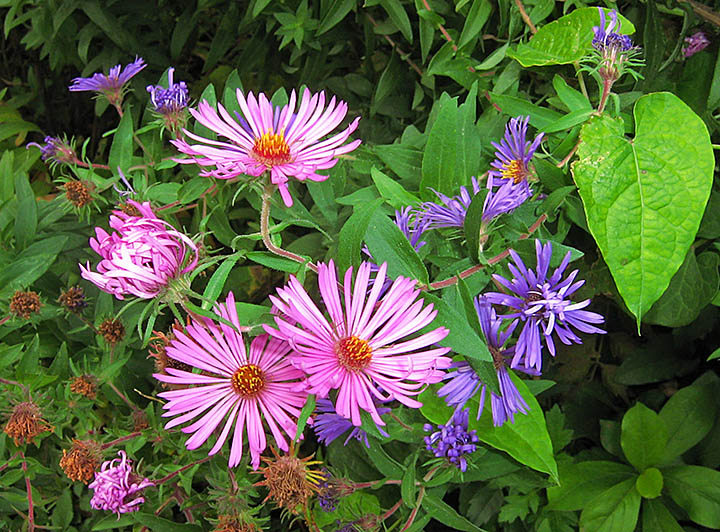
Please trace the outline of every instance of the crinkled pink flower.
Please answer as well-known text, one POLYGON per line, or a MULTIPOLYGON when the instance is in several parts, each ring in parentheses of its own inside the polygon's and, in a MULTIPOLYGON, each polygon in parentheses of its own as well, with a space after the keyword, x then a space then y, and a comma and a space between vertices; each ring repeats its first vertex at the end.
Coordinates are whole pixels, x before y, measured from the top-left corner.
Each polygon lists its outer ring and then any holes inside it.
POLYGON ((200 103, 197 110, 189 109, 192 116, 201 124, 229 140, 225 142, 205 138, 184 130, 188 137, 203 144, 190 144, 183 139, 171 140, 179 151, 190 156, 190 159, 175 159, 181 163, 195 163, 205 167, 216 167, 200 174, 227 180, 242 174, 257 176, 269 170, 272 183, 277 185, 286 207, 294 204, 287 185, 289 176, 301 180, 322 181, 328 178, 316 172, 334 167, 338 156, 354 150, 362 141, 358 140, 342 145, 357 127, 360 117, 356 118, 344 131, 324 140, 320 140, 331 133, 343 120, 347 112, 347 104, 332 97, 326 108, 324 92, 313 94, 305 88, 299 108, 296 113, 296 93, 292 91, 289 103, 283 107, 274 106, 263 93, 259 93, 257 99, 251 91, 246 97, 238 88, 237 99, 244 116, 234 120, 222 105, 218 104, 219 113, 205 101, 200 103))
POLYGON ((288 451, 288 443, 280 429, 293 439, 298 426, 296 420, 307 398, 302 381, 304 374, 292 366, 288 357, 290 346, 285 342, 263 334, 254 338, 247 353, 240 329, 234 297, 230 291, 225 304, 218 304, 214 310, 236 328, 204 318, 193 317, 185 332, 175 331, 175 338, 165 350, 169 357, 202 370, 202 375, 168 367, 164 370, 169 374, 154 374, 155 378, 163 382, 194 387, 159 393, 160 397, 168 399, 163 417, 178 416, 166 424, 166 430, 198 417, 195 422, 181 430, 186 433, 194 433, 185 444, 190 451, 201 446, 225 419, 221 432, 208 455, 213 455, 220 450, 235 423, 229 460, 229 467, 237 466, 242 456, 243 436, 246 431, 253 469, 259 468, 260 455, 267 446, 263 420, 267 424, 280 449, 288 451))
POLYGON ((423 405, 409 396, 419 394, 425 384, 439 382, 445 374, 442 370, 450 366, 452 360, 444 355, 451 349, 434 345, 448 335, 448 329, 440 327, 420 335, 414 335, 432 322, 437 313, 431 304, 423 307, 415 280, 399 276, 384 292, 387 264, 381 266, 370 289, 371 263, 363 263, 359 268, 353 284, 353 269, 347 269, 342 286, 344 305, 340 297, 335 266, 332 260, 327 264, 319 263, 318 281, 320 292, 329 321, 293 275, 286 287, 278 289, 277 297, 269 296, 279 314, 275 319, 278 329, 264 327, 269 334, 288 341, 293 346, 292 363, 307 374, 308 392, 326 398, 331 390, 338 389, 335 407, 338 414, 351 420, 355 426, 361 425, 360 409, 368 411, 377 425, 384 425, 372 396, 382 401, 394 399, 409 407, 417 408, 423 405), (383 396, 378 387, 389 395, 383 396))
POLYGON ((94 481, 87 486, 95 491, 89 505, 94 509, 111 511, 119 514, 137 511, 139 507, 146 500, 139 494, 147 487, 155 485, 146 478, 141 480, 132 471, 132 460, 128 459, 125 451, 118 451, 120 458, 104 462, 99 472, 95 472, 94 481))
POLYGON ((155 215, 148 202, 141 204, 129 199, 130 204, 138 210, 141 216, 135 216, 116 209, 110 217, 109 226, 117 232, 110 233, 96 226, 96 238, 90 238, 90 247, 102 257, 96 272, 91 270, 89 262, 84 266, 80 264, 81 275, 104 291, 114 295, 118 299, 123 300, 125 295, 134 295, 141 298, 150 299, 163 293, 170 281, 193 269, 198 262, 198 250, 192 240, 155 215))

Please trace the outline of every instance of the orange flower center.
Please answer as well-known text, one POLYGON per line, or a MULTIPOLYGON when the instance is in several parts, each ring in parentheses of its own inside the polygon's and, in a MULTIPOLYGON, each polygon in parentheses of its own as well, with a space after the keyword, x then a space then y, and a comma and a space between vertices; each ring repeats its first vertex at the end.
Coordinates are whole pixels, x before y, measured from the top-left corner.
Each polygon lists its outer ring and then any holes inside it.
POLYGON ((264 134, 256 140, 250 155, 259 162, 269 167, 275 166, 288 163, 292 160, 290 153, 290 148, 284 137, 284 130, 276 134, 271 131, 264 134))
POLYGON ((265 386, 266 381, 262 371, 259 367, 253 364, 247 364, 236 370, 231 379, 232 389, 243 398, 249 398, 254 396, 260 392, 265 386))
POLYGON ((517 160, 513 160, 503 166, 502 174, 504 179, 512 179, 515 184, 519 183, 527 178, 527 169, 521 161, 517 160))
POLYGON ((364 369, 369 366, 372 358, 372 351, 367 341, 361 339, 355 336, 352 336, 339 340, 335 346, 335 352, 338 358, 340 365, 344 368, 353 371, 359 371, 364 369))

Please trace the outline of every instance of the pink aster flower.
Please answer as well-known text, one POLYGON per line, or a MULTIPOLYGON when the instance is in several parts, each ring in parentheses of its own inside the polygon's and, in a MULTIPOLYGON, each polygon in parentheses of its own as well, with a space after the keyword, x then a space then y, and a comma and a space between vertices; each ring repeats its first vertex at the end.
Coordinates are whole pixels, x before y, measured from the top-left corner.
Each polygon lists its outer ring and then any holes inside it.
POLYGON ((226 303, 217 305, 215 311, 236 328, 204 318, 193 317, 185 332, 175 330, 175 338, 166 349, 167 356, 201 370, 203 375, 168 367, 164 370, 169 374, 154 374, 155 378, 163 382, 192 387, 164 392, 157 395, 169 400, 164 406, 164 417, 177 416, 166 424, 166 430, 196 418, 195 422, 181 429, 186 433, 195 433, 186 441, 186 447, 191 450, 199 448, 224 421, 221 432, 208 455, 213 455, 221 449, 234 425, 229 462, 229 467, 237 466, 242 456, 244 434, 246 431, 253 469, 259 468, 260 455, 267 446, 263 420, 269 428, 280 449, 288 451, 288 442, 282 432, 293 438, 297 429, 297 418, 308 396, 301 381, 305 375, 289 363, 289 344, 264 334, 253 338, 248 354, 241 332, 233 293, 229 292, 226 303))
POLYGON ((439 382, 445 374, 442 370, 450 366, 451 360, 443 355, 450 349, 434 345, 445 338, 449 331, 442 326, 420 335, 414 334, 431 324, 437 313, 431 305, 424 306, 414 279, 399 277, 383 292, 387 263, 381 266, 372 284, 370 280, 371 263, 363 263, 359 268, 353 284, 353 269, 347 269, 342 286, 344 305, 341 301, 335 266, 332 260, 327 264, 319 263, 318 284, 328 319, 310 298, 298 280, 292 275, 287 285, 270 298, 279 313, 275 318, 278 330, 266 326, 267 333, 290 342, 293 348, 292 363, 307 374, 308 392, 324 399, 332 389, 338 389, 335 407, 338 414, 351 420, 354 426, 361 426, 360 409, 367 410, 377 425, 384 425, 373 397, 381 401, 394 399, 411 408, 417 408, 423 405, 409 396, 419 394, 425 384, 439 382), (387 398, 377 389, 378 385, 387 393, 387 398))
POLYGON ((277 185, 286 206, 291 206, 293 202, 287 187, 288 177, 294 177, 299 180, 324 181, 328 176, 317 174, 318 171, 332 168, 337 162, 337 156, 347 153, 355 149, 362 142, 358 140, 342 145, 357 127, 359 116, 344 130, 325 140, 320 140, 331 133, 343 120, 347 112, 347 104, 332 97, 326 108, 324 92, 313 94, 305 88, 297 113, 295 90, 291 94, 289 104, 283 107, 274 106, 262 92, 257 97, 251 92, 245 97, 238 88, 237 98, 244 117, 237 116, 238 120, 233 119, 224 107, 218 103, 219 113, 205 101, 201 102, 197 109, 189 109, 192 116, 201 124, 229 140, 225 142, 208 139, 184 130, 188 138, 202 143, 192 145, 182 139, 171 140, 180 152, 189 155, 191 159, 177 159, 182 163, 196 163, 204 167, 215 167, 200 174, 228 180, 242 174, 257 176, 269 171, 272 183, 277 185))
POLYGON ((91 270, 89 262, 84 266, 80 264, 81 275, 104 291, 121 300, 127 295, 134 295, 141 298, 148 299, 164 294, 170 282, 191 270, 196 266, 198 259, 197 247, 190 238, 174 229, 170 224, 158 218, 152 210, 148 201, 142 204, 129 199, 128 204, 136 209, 138 215, 131 214, 115 209, 109 220, 109 226, 117 232, 110 233, 96 226, 96 238, 90 238, 90 247, 102 257, 96 272, 91 270))
POLYGON ((118 452, 120 457, 103 463, 99 472, 95 472, 94 481, 87 486, 95 491, 89 505, 94 509, 111 511, 119 514, 137 511, 139 507, 145 500, 140 493, 147 487, 155 485, 146 478, 142 479, 132 472, 132 460, 128 459, 126 453, 122 450, 118 452))

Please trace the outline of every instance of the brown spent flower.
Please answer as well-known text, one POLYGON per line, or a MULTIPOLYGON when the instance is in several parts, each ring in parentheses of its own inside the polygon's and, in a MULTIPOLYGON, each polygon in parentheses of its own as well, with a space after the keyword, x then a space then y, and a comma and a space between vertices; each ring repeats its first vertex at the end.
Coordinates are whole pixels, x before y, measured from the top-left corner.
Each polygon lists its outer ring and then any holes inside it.
POLYGON ((218 522, 212 532, 256 532, 259 530, 254 523, 246 523, 236 517, 225 515, 220 515, 218 522))
POLYGON ((43 432, 50 432, 55 429, 52 425, 42 418, 41 411, 39 407, 31 401, 27 401, 19 403, 14 407, 9 419, 4 428, 4 432, 13 439, 16 446, 30 442, 36 436, 43 432))
POLYGON ((95 399, 97 391, 97 380, 94 376, 86 374, 72 379, 70 385, 71 392, 84 396, 90 399, 95 399))
POLYGON ((258 486, 266 486, 270 492, 263 502, 272 499, 278 506, 283 507, 291 512, 297 512, 299 506, 304 506, 308 498, 320 490, 320 485, 325 478, 325 474, 320 471, 312 470, 309 466, 322 463, 318 461, 311 461, 312 456, 301 459, 296 457, 292 447, 288 454, 280 456, 275 449, 271 447, 274 457, 261 457, 266 465, 257 472, 264 476, 264 480, 253 485, 258 486))
POLYGON ((75 207, 80 208, 90 204, 93 200, 92 196, 95 186, 93 183, 85 181, 68 181, 63 185, 66 197, 75 207))
POLYGON ((133 421, 134 427, 133 431, 138 432, 149 428, 149 421, 147 415, 144 411, 140 410, 134 410, 132 414, 133 421))
MULTIPOLYGON (((189 365, 167 356, 166 349, 175 338, 174 330, 181 329, 179 322, 175 321, 168 334, 157 331, 153 331, 154 335, 150 339, 150 346, 149 353, 147 358, 154 358, 156 373, 167 374, 165 368, 171 368, 191 372, 193 368, 189 365)), ((175 385, 167 383, 162 383, 163 387, 169 389, 181 389, 188 387, 184 385, 175 385)))
POLYGON ((39 312, 42 305, 38 294, 33 291, 22 291, 18 290, 12 296, 9 307, 10 312, 25 319, 29 319, 32 314, 39 312))
POLYGON ((94 478, 94 474, 102 460, 102 453, 100 444, 92 440, 82 440, 73 439, 73 444, 69 452, 64 449, 63 454, 60 460, 60 466, 71 481, 81 481, 86 485, 94 478))
POLYGON ((84 308, 86 308, 88 304, 85 298, 84 290, 80 285, 74 286, 62 291, 60 296, 57 301, 63 307, 67 310, 76 314, 80 314, 84 308))
POLYGON ((132 216, 140 216, 141 214, 139 210, 134 205, 127 203, 120 203, 118 206, 121 211, 126 214, 132 216))
POLYGON ((99 334, 104 338, 107 343, 114 346, 124 338, 125 334, 125 328, 120 319, 106 318, 100 325, 98 329, 99 334))

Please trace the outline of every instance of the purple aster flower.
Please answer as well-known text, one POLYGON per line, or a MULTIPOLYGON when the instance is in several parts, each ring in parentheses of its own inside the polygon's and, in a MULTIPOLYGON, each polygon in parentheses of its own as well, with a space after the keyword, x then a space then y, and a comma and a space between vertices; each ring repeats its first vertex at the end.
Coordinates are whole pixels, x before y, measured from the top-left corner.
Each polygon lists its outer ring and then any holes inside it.
POLYGON ((41 149, 41 159, 44 161, 50 161, 51 165, 59 163, 74 164, 80 161, 73 146, 66 139, 62 139, 58 137, 46 136, 44 139, 44 144, 34 142, 26 144, 26 148, 33 146, 41 149))
POLYGON ((359 116, 344 130, 324 140, 343 120, 347 112, 347 104, 332 97, 326 108, 324 92, 313 94, 305 88, 299 107, 296 112, 297 97, 294 89, 291 94, 289 104, 283 107, 274 106, 262 92, 256 97, 251 91, 246 97, 238 88, 237 99, 244 116, 235 121, 222 105, 218 104, 219 113, 205 101, 200 103, 197 110, 189 109, 192 116, 201 124, 226 138, 231 142, 217 141, 201 137, 185 130, 186 135, 201 144, 190 145, 183 138, 171 141, 180 152, 189 155, 190 159, 177 159, 181 164, 196 163, 204 167, 215 167, 200 174, 228 180, 244 173, 256 177, 268 171, 272 183, 276 185, 286 206, 290 206, 294 203, 287 187, 288 177, 294 177, 299 180, 324 181, 327 177, 316 172, 334 167, 338 156, 354 150, 362 141, 358 140, 342 145, 357 127, 359 116))
POLYGON ((508 180, 517 185, 521 184, 527 189, 525 193, 529 198, 532 194, 527 180, 531 174, 530 162, 543 138, 543 132, 536 136, 532 143, 526 140, 529 116, 518 116, 510 120, 506 127, 504 136, 499 143, 494 142, 490 143, 497 149, 495 153, 496 159, 491 163, 492 169, 487 173, 494 179, 488 179, 488 189, 495 186, 502 187, 508 180))
MULTIPOLYGON (((514 319, 505 329, 501 329, 503 320, 498 318, 490 303, 481 295, 474 301, 480 324, 493 360, 500 387, 500 395, 491 392, 491 407, 494 426, 502 426, 507 419, 514 423, 514 413, 519 412, 526 414, 529 407, 510 378, 506 362, 513 357, 515 347, 503 348, 516 328, 518 321, 514 319)), ((482 413, 486 396, 486 385, 466 361, 452 363, 454 370, 445 377, 450 380, 438 391, 438 395, 445 398, 446 402, 457 409, 463 408, 469 399, 479 391, 481 392, 477 416, 478 420, 482 413)), ((540 375, 539 371, 522 368, 517 369, 531 375, 540 375)))
POLYGON ((121 71, 121 64, 111 68, 108 74, 96 73, 90 78, 84 78, 80 77, 74 78, 69 90, 74 92, 83 91, 93 91, 105 96, 112 105, 122 114, 121 105, 124 93, 126 83, 133 77, 146 67, 143 59, 136 56, 135 61, 129 64, 121 71))
POLYGON ((630 50, 633 46, 632 40, 629 36, 616 33, 612 30, 619 28, 618 19, 618 14, 616 10, 611 10, 609 13, 610 20, 606 22, 605 12, 603 8, 598 7, 600 18, 600 25, 593 28, 594 35, 592 43, 593 47, 601 52, 611 51, 618 52, 630 50))
POLYGON ((99 472, 95 472, 94 481, 87 486, 95 491, 89 505, 94 509, 111 511, 119 514, 137 511, 139 507, 145 500, 140 493, 147 487, 155 485, 146 478, 142 479, 132 472, 132 460, 128 459, 126 453, 122 450, 118 452, 121 457, 103 463, 99 472))
POLYGON ((523 182, 517 183, 511 179, 502 179, 502 183, 499 188, 494 189, 494 176, 488 174, 488 180, 489 190, 484 202, 483 208, 482 219, 483 225, 487 225, 494 219, 503 214, 509 213, 513 211, 532 196, 532 190, 523 182))
POLYGON ((421 207, 416 213, 424 221, 427 229, 458 227, 463 228, 467 210, 471 203, 473 198, 480 190, 480 186, 476 178, 472 177, 471 181, 472 185, 472 192, 471 194, 465 186, 460 186, 460 195, 451 198, 443 194, 433 190, 441 203, 427 202, 423 203, 421 207))
POLYGON ((96 238, 90 238, 90 247, 102 257, 96 272, 91 270, 89 261, 85 266, 79 265, 82 277, 92 282, 102 290, 121 300, 127 295, 134 295, 141 298, 148 299, 164 295, 173 280, 194 269, 198 260, 198 248, 190 238, 174 229, 170 224, 158 218, 152 210, 148 201, 142 204, 130 199, 128 203, 138 211, 138 217, 115 209, 109 220, 110 228, 117 232, 109 233, 99 227, 95 228, 96 238))
POLYGON ((293 438, 297 430, 297 419, 307 398, 304 388, 302 372, 292 366, 288 355, 291 348, 289 344, 263 334, 254 338, 247 349, 242 335, 233 293, 229 292, 225 303, 215 305, 215 312, 235 327, 195 315, 183 333, 175 329, 175 337, 166 348, 167 357, 201 370, 202 374, 166 367, 166 374, 157 373, 152 376, 163 382, 186 387, 181 389, 163 392, 158 395, 166 400, 163 417, 177 416, 164 426, 168 429, 197 418, 193 423, 183 428, 182 432, 194 434, 186 441, 186 447, 191 450, 197 449, 221 426, 221 431, 208 455, 213 455, 221 449, 234 426, 228 466, 233 467, 239 464, 243 451, 243 439, 246 432, 253 468, 258 469, 261 455, 267 444, 264 425, 268 426, 279 448, 288 452, 288 441, 282 432, 293 438))
MULTIPOLYGON (((350 432, 345 440, 344 446, 353 438, 364 443, 368 449, 370 446, 366 432, 361 428, 356 426, 348 419, 337 414, 334 406, 329 399, 317 399, 317 409, 319 413, 316 415, 313 427, 318 440, 327 446, 333 441, 343 435, 348 431, 350 432)), ((391 411, 391 408, 377 408, 379 415, 383 415, 391 411)), ((383 436, 388 437, 390 436, 380 427, 377 428, 383 436)))
MULTIPOLYGON (((468 433, 469 409, 457 409, 447 424, 437 426, 438 430, 429 435, 424 437, 427 450, 432 452, 437 458, 446 458, 463 472, 467 471, 467 461, 465 456, 475 451, 479 440, 474 429, 468 433)), ((433 426, 425 423, 424 430, 429 433, 433 430, 433 426)))
POLYGON ((515 312, 503 316, 509 318, 519 318, 524 324, 516 345, 511 367, 516 368, 522 363, 526 369, 542 370, 542 350, 541 335, 551 355, 555 355, 553 332, 563 344, 582 343, 581 338, 573 332, 572 327, 584 333, 606 333, 593 325, 603 323, 604 319, 600 314, 582 310, 590 304, 590 298, 574 304, 569 298, 584 284, 585 280, 575 281, 578 271, 576 269, 563 280, 563 274, 570 261, 570 251, 566 255, 559 266, 548 278, 548 273, 552 252, 552 247, 550 242, 543 246, 540 240, 536 240, 537 269, 527 268, 515 250, 510 250, 510 254, 515 264, 509 264, 509 269, 514 278, 510 281, 494 273, 493 278, 510 292, 510 294, 491 292, 484 294, 488 301, 495 304, 505 305, 515 312))
POLYGON ((150 94, 152 103, 156 112, 162 114, 167 114, 176 113, 188 106, 189 94, 186 83, 182 81, 174 83, 173 76, 175 68, 168 68, 168 88, 165 88, 160 85, 149 85, 145 88, 150 94))
POLYGON ((360 409, 367 411, 377 425, 384 425, 375 402, 394 399, 411 408, 418 408, 423 405, 411 397, 420 393, 427 384, 440 381, 452 360, 444 356, 450 349, 435 345, 447 336, 448 330, 441 326, 423 333, 419 332, 431 325, 437 313, 431 305, 424 305, 416 280, 399 276, 380 298, 388 264, 381 265, 372 288, 368 287, 371 269, 369 263, 362 263, 353 277, 353 267, 346 271, 342 285, 338 284, 336 268, 332 259, 328 264, 318 263, 318 285, 323 304, 323 310, 312 300, 300 282, 293 275, 286 286, 277 290, 277 296, 269 296, 276 311, 275 322, 278 328, 264 326, 267 333, 291 343, 293 351, 290 357, 294 365, 306 373, 309 392, 326 399, 331 389, 338 389, 335 409, 339 415, 350 419, 355 427, 361 425, 360 409), (384 397, 378 387, 388 394, 384 397))
POLYGON ((705 33, 701 31, 697 31, 692 35, 685 38, 684 40, 686 44, 682 47, 682 52, 686 59, 706 48, 710 43, 710 42, 705 33))

